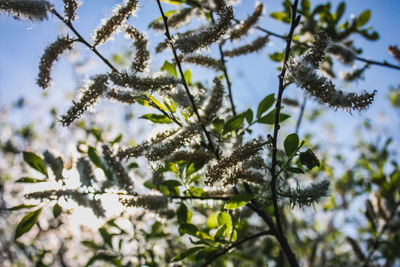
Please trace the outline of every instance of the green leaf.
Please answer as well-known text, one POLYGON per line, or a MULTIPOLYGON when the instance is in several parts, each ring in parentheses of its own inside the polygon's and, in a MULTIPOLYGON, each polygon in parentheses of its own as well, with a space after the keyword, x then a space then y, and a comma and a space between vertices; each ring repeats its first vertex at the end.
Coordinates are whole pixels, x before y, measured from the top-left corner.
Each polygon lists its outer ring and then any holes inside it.
POLYGON ((288 19, 287 14, 284 12, 273 12, 269 15, 273 18, 280 21, 286 22, 288 19))
POLYGON ((191 224, 182 224, 181 226, 180 224, 179 231, 180 235, 188 234, 196 237, 197 231, 198 233, 198 229, 195 225, 191 224))
POLYGON ((286 170, 293 173, 297 173, 304 174, 304 172, 301 168, 293 167, 289 167, 287 168, 286 169, 286 170))
POLYGON ((224 206, 225 209, 236 209, 247 204, 250 200, 254 198, 254 196, 250 194, 244 193, 236 195, 229 200, 228 200, 224 206))
MULTIPOLYGON (((266 124, 270 124, 270 125, 274 124, 275 118, 275 109, 274 109, 266 115, 258 119, 258 122, 261 123, 266 124)), ((280 113, 279 120, 279 122, 283 122, 284 121, 290 117, 289 115, 284 113, 280 113)))
POLYGON ((275 95, 273 94, 271 94, 267 96, 259 103, 257 110, 257 118, 261 118, 259 117, 270 108, 271 108, 275 101, 275 95))
POLYGON ((232 225, 232 219, 230 215, 226 212, 219 212, 217 216, 217 219, 218 225, 225 225, 225 224, 229 226, 232 225))
POLYGON ((111 141, 111 144, 119 143, 122 139, 122 134, 119 134, 115 139, 111 141))
POLYGON ((130 163, 127 167, 129 168, 127 169, 134 169, 139 168, 139 165, 135 162, 130 163))
POLYGON ((299 138, 296 133, 294 133, 287 136, 284 142, 284 147, 286 155, 289 157, 296 151, 299 145, 299 138))
POLYGON ((212 124, 214 128, 215 131, 219 133, 221 133, 224 125, 225 123, 225 121, 223 119, 217 118, 213 120, 212 124))
POLYGON ((253 116, 254 117, 252 109, 249 108, 244 114, 245 114, 245 118, 248 124, 251 124, 253 120, 253 116))
POLYGON ((184 77, 187 84, 190 84, 191 78, 191 71, 188 69, 184 71, 184 77))
POLYGON ((31 212, 24 216, 17 226, 15 233, 15 239, 19 238, 21 236, 30 230, 35 224, 38 220, 40 214, 42 210, 43 209, 38 209, 38 210, 31 212))
POLYGON ((338 22, 341 18, 343 15, 346 8, 346 4, 345 2, 341 2, 338 7, 336 11, 335 18, 336 16, 335 20, 338 22))
POLYGON ((177 210, 178 223, 181 225, 184 224, 190 223, 192 216, 192 212, 188 210, 187 206, 186 206, 183 202, 177 210))
POLYGON ((371 10, 368 9, 361 13, 357 19, 357 23, 356 26, 357 28, 361 28, 364 25, 370 20, 371 14, 371 10))
POLYGON ((109 254, 109 252, 99 252, 91 258, 89 260, 86 264, 85 266, 89 266, 93 264, 94 262, 99 261, 104 261, 110 263, 111 263, 115 266, 123 266, 121 260, 115 255, 109 254))
POLYGON ((176 256, 172 259, 172 262, 176 262, 186 258, 187 257, 193 254, 194 254, 200 250, 204 248, 204 246, 200 246, 196 247, 193 247, 189 249, 186 250, 180 254, 176 256))
POLYGON ((95 148, 91 146, 89 146, 88 149, 88 156, 93 163, 99 168, 103 169, 104 167, 103 163, 102 163, 100 158, 95 148))
POLYGON ((150 113, 152 114, 146 114, 140 117, 140 118, 149 120, 153 122, 154 123, 168 123, 166 124, 172 123, 172 120, 165 115, 161 114, 156 114, 150 113))
POLYGON ((160 70, 163 71, 165 71, 176 78, 178 77, 178 75, 176 69, 174 65, 167 61, 166 60, 160 70))
POLYGON ((38 171, 45 175, 47 178, 48 176, 48 174, 46 166, 42 158, 32 152, 24 151, 23 154, 23 158, 26 163, 33 168, 38 171))
POLYGON ((284 54, 285 56, 284 52, 276 52, 268 55, 270 59, 276 62, 282 62, 284 58, 284 54))
POLYGON ((358 32, 364 37, 369 40, 374 41, 378 39, 379 39, 379 34, 375 31, 374 31, 371 33, 370 34, 367 30, 363 30, 358 32))
POLYGON ((53 210, 52 210, 54 218, 57 218, 62 212, 62 207, 57 203, 53 206, 53 210))
POLYGON ((225 224, 221 226, 220 226, 214 236, 214 238, 218 240, 218 239, 222 239, 221 238, 224 234, 227 228, 227 225, 225 224))
POLYGON ((189 195, 194 195, 192 196, 198 197, 207 196, 207 192, 206 192, 201 188, 197 188, 193 186, 190 186, 189 191, 190 191, 189 195))
POLYGON ((301 3, 301 10, 305 15, 309 14, 310 9, 311 5, 310 1, 308 0, 302 0, 301 3))
POLYGON ((225 134, 232 131, 239 129, 242 125, 244 121, 244 115, 245 114, 241 113, 229 119, 224 126, 223 130, 223 134, 225 134))
POLYGON ((25 209, 29 209, 37 206, 38 205, 26 204, 20 204, 22 205, 18 205, 8 209, 9 210, 13 211, 18 210, 25 209))
POLYGON ((308 149, 307 151, 300 153, 300 157, 299 157, 301 164, 305 166, 310 170, 316 166, 320 167, 320 163, 319 161, 311 149, 308 149))
POLYGON ((15 182, 18 183, 32 183, 47 182, 46 178, 45 180, 35 178, 27 177, 23 177, 19 179, 15 182))
POLYGON ((112 239, 113 235, 109 233, 108 232, 104 227, 100 227, 98 230, 103 239, 104 243, 111 247, 111 248, 113 247, 112 243, 112 239))

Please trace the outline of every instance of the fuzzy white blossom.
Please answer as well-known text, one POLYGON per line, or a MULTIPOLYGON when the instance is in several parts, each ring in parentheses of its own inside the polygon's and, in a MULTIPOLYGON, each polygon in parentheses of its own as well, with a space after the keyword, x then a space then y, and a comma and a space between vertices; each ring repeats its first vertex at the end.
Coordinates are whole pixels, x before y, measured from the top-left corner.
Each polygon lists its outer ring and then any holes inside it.
POLYGON ((48 11, 53 7, 48 1, 42 0, 0 0, 0 12, 4 12, 9 14, 13 16, 14 18, 19 19, 25 19, 38 21, 42 21, 48 17, 48 11))

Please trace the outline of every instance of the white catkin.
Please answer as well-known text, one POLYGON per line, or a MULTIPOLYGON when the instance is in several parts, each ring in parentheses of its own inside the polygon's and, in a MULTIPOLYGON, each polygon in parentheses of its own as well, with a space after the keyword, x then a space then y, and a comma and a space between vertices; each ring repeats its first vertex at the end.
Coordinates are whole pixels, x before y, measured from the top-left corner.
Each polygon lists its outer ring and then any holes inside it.
POLYGON ((14 18, 19 19, 25 19, 35 21, 42 21, 48 17, 48 11, 52 8, 52 4, 47 1, 41 0, 0 0, 0 12, 4 12, 9 14, 13 16, 14 18))
POLYGON ((190 53, 200 48, 205 48, 217 41, 223 35, 228 31, 231 25, 231 21, 233 18, 233 11, 232 7, 223 7, 219 12, 220 18, 217 23, 210 26, 196 34, 191 34, 183 36, 176 40, 175 43, 176 48, 180 49, 184 53, 190 53))

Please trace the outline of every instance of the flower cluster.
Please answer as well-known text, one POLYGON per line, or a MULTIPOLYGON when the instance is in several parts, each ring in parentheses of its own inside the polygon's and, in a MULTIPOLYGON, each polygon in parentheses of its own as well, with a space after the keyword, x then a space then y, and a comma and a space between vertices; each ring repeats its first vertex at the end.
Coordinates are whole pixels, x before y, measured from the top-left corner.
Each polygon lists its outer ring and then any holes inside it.
POLYGON ((218 11, 220 18, 216 23, 209 26, 204 30, 199 30, 199 33, 184 35, 175 41, 175 47, 179 49, 184 53, 190 53, 200 48, 205 48, 215 42, 228 31, 231 25, 231 21, 233 18, 233 11, 232 7, 225 6, 218 11))
POLYGON ((164 160, 167 162, 172 162, 185 161, 189 162, 202 163, 207 162, 213 158, 215 156, 211 153, 203 150, 199 150, 197 149, 192 152, 186 151, 185 150, 177 151, 173 153, 164 160))
POLYGON ((267 36, 259 37, 249 44, 238 47, 231 50, 224 51, 224 55, 227 57, 234 57, 244 55, 251 53, 256 52, 260 50, 267 44, 269 40, 269 35, 265 35, 267 36))
POLYGON ((261 2, 259 2, 256 7, 252 15, 248 16, 248 18, 240 23, 235 29, 231 32, 230 37, 231 40, 235 40, 240 38, 248 33, 251 28, 255 25, 263 13, 264 9, 264 4, 261 2))
POLYGON ((279 193, 281 196, 289 198, 293 206, 298 205, 300 208, 305 206, 309 206, 314 203, 319 201, 323 197, 328 196, 329 190, 330 182, 326 180, 314 183, 309 186, 303 188, 297 185, 296 189, 290 189, 286 192, 281 192, 279 193))
POLYGON ((66 114, 61 117, 61 121, 64 126, 70 125, 73 121, 77 119, 94 104, 95 104, 97 100, 107 89, 107 83, 108 79, 107 75, 98 75, 94 77, 92 82, 87 89, 83 91, 82 96, 72 107, 70 107, 66 114))
MULTIPOLYGON (((178 28, 190 22, 191 16, 194 9, 192 8, 183 8, 178 10, 172 14, 168 16, 167 22, 169 28, 178 28)), ((151 28, 155 30, 159 30, 161 31, 165 30, 165 26, 163 21, 161 17, 160 19, 157 20, 152 22, 149 26, 151 28)))
POLYGON ((223 70, 223 65, 221 61, 219 60, 214 59, 214 58, 202 55, 191 55, 189 56, 180 56, 179 58, 181 62, 184 62, 194 64, 212 69, 219 71, 223 70))
POLYGON ((175 151, 180 148, 187 144, 188 142, 192 142, 199 133, 199 125, 190 125, 182 129, 171 138, 169 138, 163 142, 161 142, 150 147, 150 151, 145 155, 147 159, 151 161, 155 161, 160 160, 170 155, 175 151))
POLYGON ((96 179, 91 165, 89 161, 86 159, 82 157, 78 159, 77 164, 76 166, 80 176, 80 181, 82 185, 87 186, 91 186, 96 179))
POLYGON ((142 155, 147 151, 149 150, 151 146, 161 142, 171 136, 177 132, 177 130, 169 130, 158 133, 155 137, 154 137, 147 141, 146 141, 139 145, 125 149, 121 149, 117 154, 117 156, 120 160, 130 158, 136 158, 142 155))
POLYGON ((76 18, 76 11, 78 7, 78 2, 75 0, 63 0, 64 4, 64 14, 67 19, 68 17, 68 20, 75 20, 76 18))
POLYGON ((17 19, 27 19, 31 20, 42 21, 47 18, 48 12, 53 6, 47 1, 43 0, 2 0, 0 3, 0 12, 5 12, 11 15, 17 19))
POLYGON ((328 38, 324 38, 325 34, 319 33, 316 37, 316 41, 314 47, 308 51, 303 58, 296 60, 290 60, 287 65, 288 75, 288 79, 307 91, 311 95, 323 103, 325 103, 334 108, 342 108, 348 110, 362 110, 368 107, 372 103, 376 91, 369 93, 365 92, 360 95, 353 93, 345 93, 341 90, 337 90, 331 80, 326 77, 322 76, 317 73, 317 69, 322 58, 324 49, 330 49, 328 45, 329 41, 328 38))
POLYGON ((133 104, 139 99, 143 99, 144 96, 142 95, 138 95, 131 93, 133 92, 129 92, 122 90, 118 90, 111 88, 113 89, 109 89, 104 95, 110 99, 113 99, 118 101, 122 103, 129 104, 133 104))
POLYGON ((100 25, 98 29, 95 30, 93 40, 94 38, 94 45, 97 46, 103 43, 108 40, 127 19, 132 16, 138 5, 138 0, 128 0, 124 5, 119 5, 114 9, 114 13, 111 17, 107 19, 102 21, 102 25, 100 25))
POLYGON ((351 49, 340 43, 334 43, 330 42, 330 44, 328 46, 326 51, 332 55, 344 64, 349 65, 353 64, 354 61, 356 57, 354 51, 351 49))
POLYGON ((394 56, 396 60, 400 62, 400 49, 396 46, 389 46, 388 49, 389 52, 394 56))
POLYGON ((149 77, 143 78, 133 75, 128 74, 127 72, 123 72, 119 73, 114 72, 109 75, 110 80, 115 84, 122 87, 129 87, 135 90, 145 92, 152 92, 157 91, 170 90, 175 86, 181 82, 169 76, 153 77, 155 78, 149 77))
POLYGON ((224 93, 224 88, 222 84, 220 79, 216 77, 213 81, 214 82, 214 86, 211 94, 208 101, 203 110, 202 120, 207 123, 212 121, 215 117, 217 113, 222 106, 224 93))
POLYGON ((343 73, 340 75, 343 80, 349 82, 355 81, 355 80, 363 78, 363 73, 364 75, 365 70, 369 68, 369 65, 367 64, 366 63, 363 67, 355 69, 349 72, 343 73))
POLYGON ((49 190, 41 191, 25 194, 25 198, 30 199, 42 199, 57 200, 62 197, 67 199, 71 199, 75 201, 79 205, 85 207, 91 208, 95 215, 99 217, 104 217, 105 212, 99 200, 93 198, 89 199, 87 193, 82 193, 76 190, 70 189, 64 190, 49 190))
POLYGON ((62 172, 63 168, 64 168, 62 159, 59 157, 57 158, 53 155, 47 150, 46 150, 43 155, 44 155, 44 160, 50 167, 55 176, 56 181, 63 180, 64 178, 62 174, 62 172))
POLYGON ((113 174, 119 186, 127 191, 127 192, 132 193, 133 191, 133 182, 131 178, 129 176, 119 160, 114 156, 109 146, 105 144, 101 147, 103 148, 103 152, 104 158, 107 164, 112 171, 113 174))
POLYGON ((138 207, 157 212, 166 210, 168 207, 168 198, 167 196, 155 195, 141 195, 136 197, 128 198, 121 198, 121 203, 126 206, 129 207, 138 207))
POLYGON ((127 26, 126 28, 125 26, 125 31, 131 39, 135 39, 134 44, 136 51, 135 57, 132 64, 131 69, 134 72, 142 72, 146 69, 147 63, 148 62, 150 58, 150 54, 147 48, 148 42, 147 38, 135 28, 131 26, 127 26))
MULTIPOLYGON (((230 176, 229 173, 236 166, 240 163, 245 161, 257 155, 258 152, 263 149, 265 143, 255 139, 243 145, 238 147, 233 151, 231 155, 218 161, 215 165, 210 168, 209 169, 206 175, 206 182, 205 180, 206 185, 212 186, 218 181, 225 179, 229 179, 230 176)), ((229 181, 225 181, 226 184, 233 184, 229 181)))
POLYGON ((44 89, 50 86, 51 79, 50 72, 51 74, 51 69, 54 63, 58 58, 61 54, 67 50, 71 50, 73 46, 74 39, 73 39, 68 36, 58 37, 56 41, 46 48, 41 58, 39 66, 39 73, 37 81, 37 84, 44 89))

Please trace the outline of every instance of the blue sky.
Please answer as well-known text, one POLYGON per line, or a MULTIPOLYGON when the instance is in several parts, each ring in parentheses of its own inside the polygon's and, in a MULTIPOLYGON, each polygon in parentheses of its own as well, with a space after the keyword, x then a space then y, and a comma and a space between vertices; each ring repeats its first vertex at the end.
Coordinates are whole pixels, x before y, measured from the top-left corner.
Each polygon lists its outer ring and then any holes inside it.
MULTIPOLYGON (((54 17, 49 17, 48 21, 40 22, 18 21, 2 13, 0 17, 0 31, 3 37, 0 43, 0 106, 4 106, 23 95, 31 105, 38 107, 57 105, 60 112, 65 111, 70 104, 70 100, 64 97, 67 93, 72 94, 76 88, 77 77, 73 74, 71 64, 64 58, 57 63, 53 71, 54 86, 48 89, 49 98, 42 100, 43 91, 35 83, 38 71, 38 64, 42 53, 45 47, 56 39, 57 35, 68 32, 66 28, 54 17)), ((228 69, 234 83, 233 92, 239 111, 243 111, 249 107, 255 107, 261 98, 276 91, 278 85, 276 63, 272 63, 268 58, 268 54, 281 49, 283 43, 278 39, 272 39, 272 44, 257 55, 229 60, 228 69)), ((359 15, 364 9, 372 9, 372 17, 368 25, 372 25, 380 34, 380 39, 375 42, 368 42, 356 35, 354 39, 357 46, 364 49, 363 57, 380 60, 394 61, 387 51, 387 46, 395 44, 400 45, 400 17, 400 1, 392 0, 379 1, 375 0, 352 0, 347 2, 345 18, 350 18, 352 14, 359 15)), ((352 134, 349 129, 356 127, 361 119, 367 118, 374 120, 383 113, 387 113, 384 127, 389 129, 398 139, 397 127, 399 123, 399 119, 394 112, 388 109, 386 98, 390 86, 396 86, 399 82, 400 72, 395 70, 380 67, 372 66, 366 75, 366 79, 350 86, 354 89, 370 91, 378 89, 377 100, 368 112, 356 113, 351 116, 347 113, 342 111, 331 112, 329 116, 336 123, 340 122, 340 125, 350 125, 344 135, 352 134)), ((86 38, 90 40, 91 31, 97 27, 101 19, 109 15, 114 5, 121 1, 99 0, 86 0, 80 8, 78 14, 80 18, 76 23, 76 27, 86 38)), ((147 26, 151 20, 159 16, 159 11, 154 0, 139 1, 141 6, 136 17, 130 22, 141 30, 147 30, 147 26)), ((273 0, 264 0, 268 12, 259 25, 282 34, 288 32, 288 26, 269 18, 269 14, 274 11, 281 11, 281 1, 273 0)), ((100 51, 107 56, 124 49, 129 49, 130 43, 117 35, 116 41, 111 41, 100 47, 100 51)), ((255 2, 247 0, 234 8, 238 18, 243 18, 252 11, 255 2)), ((25 112, 16 117, 23 122, 33 120, 36 113, 25 112)), ((165 59, 164 55, 159 58, 154 58, 152 70, 157 71, 165 59)), ((109 71, 94 57, 92 58, 99 64, 87 73, 109 71)), ((200 79, 211 72, 196 69, 193 75, 195 79, 200 79)), ((158 42, 152 38, 161 39, 163 34, 148 32, 153 46, 158 42)), ((297 89, 291 89, 287 94, 299 97, 302 93, 297 89)), ((60 13, 62 12, 61 1, 53 1, 60 13)), ((81 46, 85 57, 90 55, 90 51, 81 46)), ((311 1, 314 6, 327 1, 311 1)), ((340 1, 332 1, 335 8, 340 1)), ((255 32, 251 39, 261 34, 255 32)), ((172 8, 168 4, 165 9, 172 8)))

